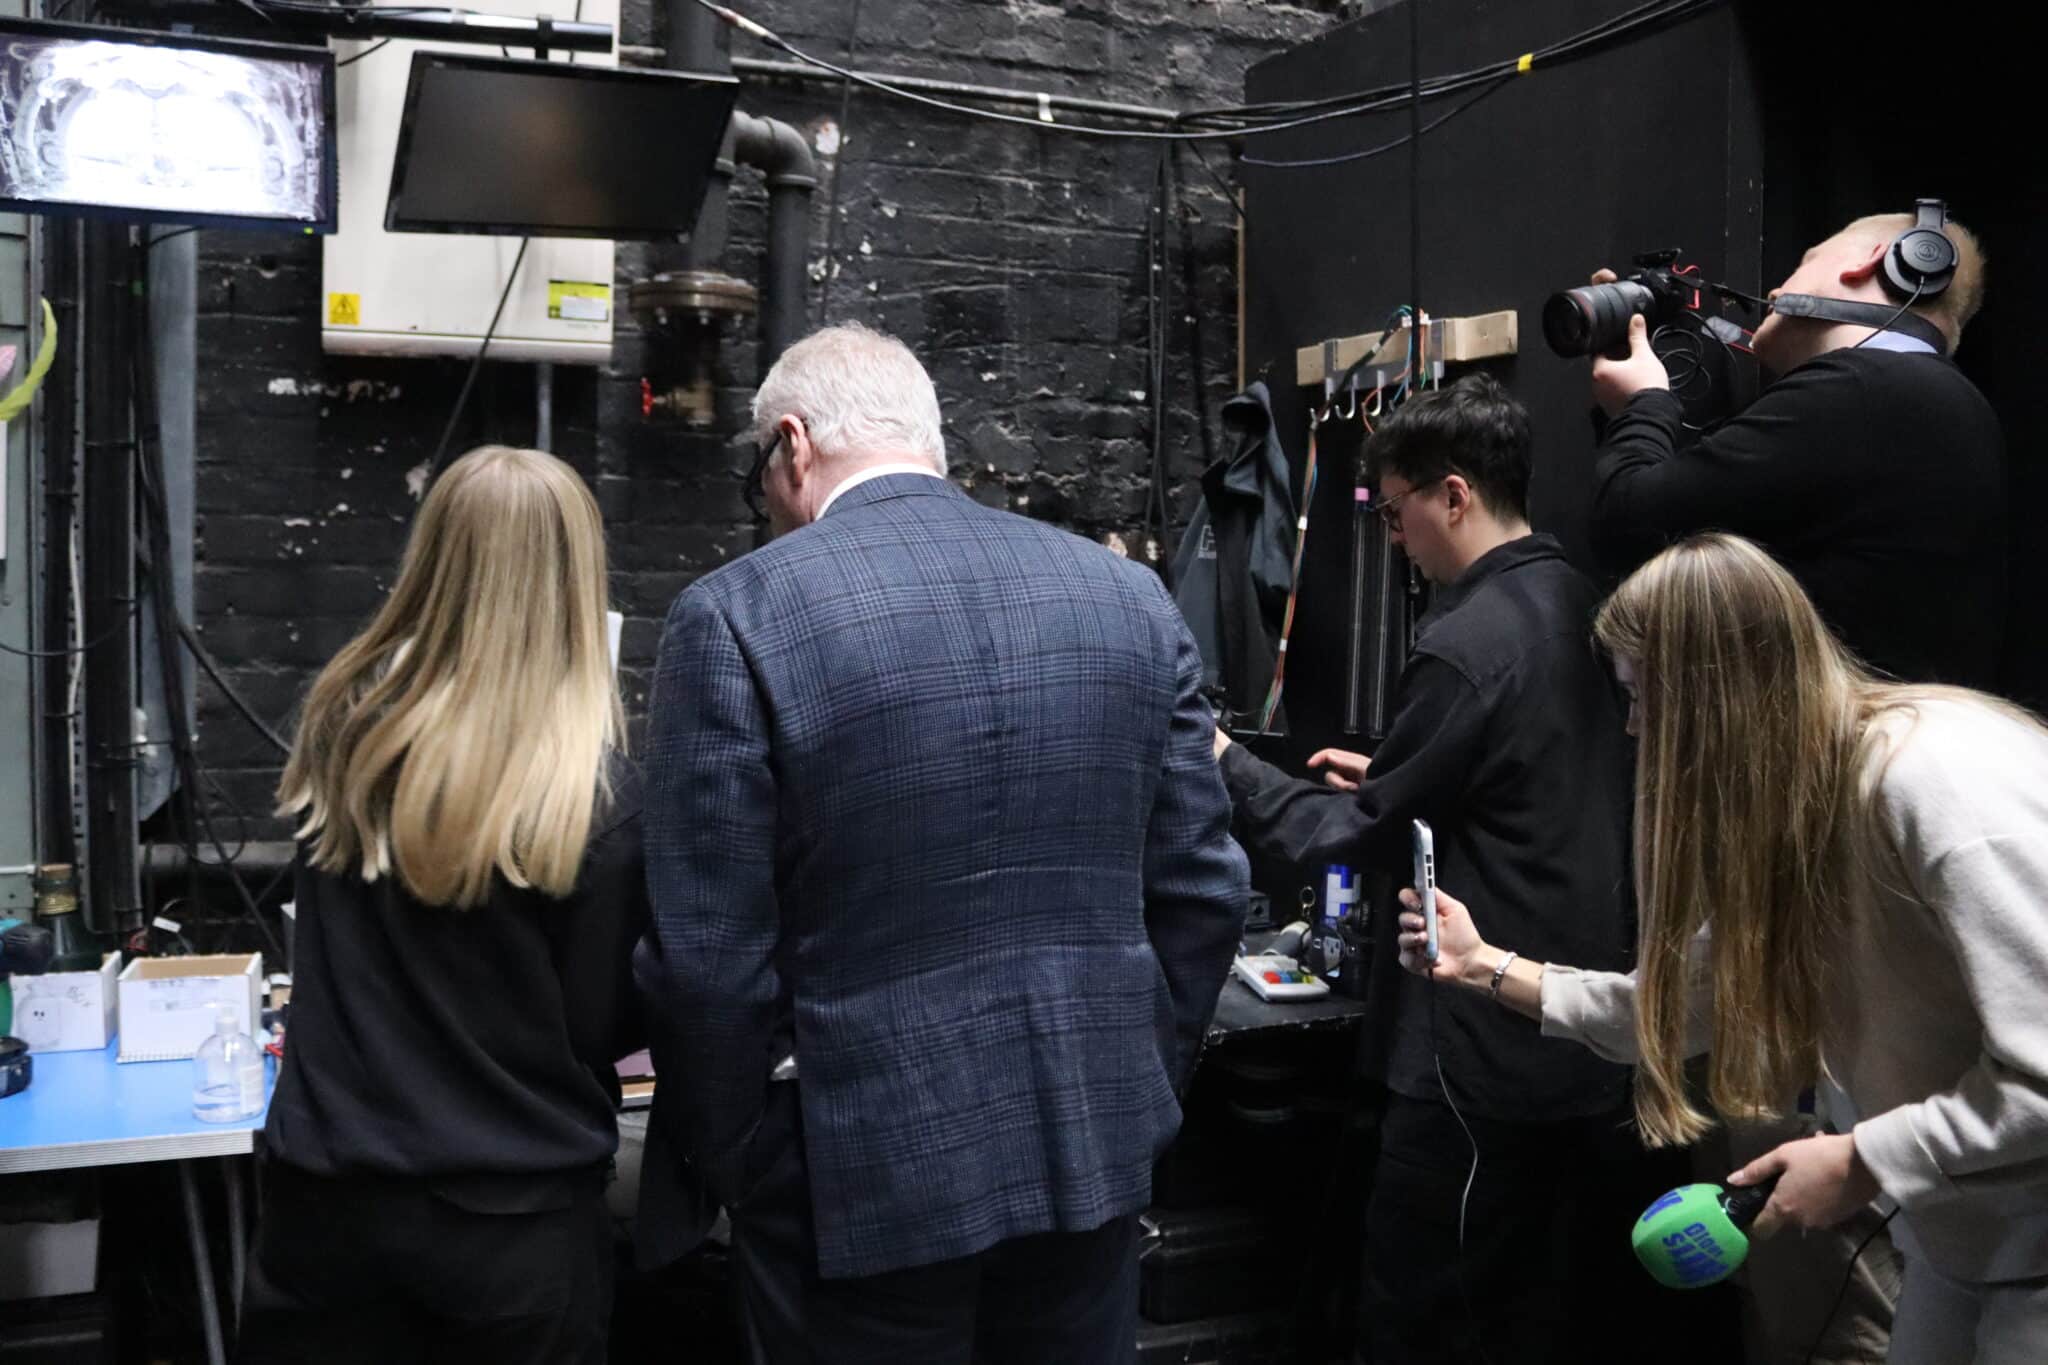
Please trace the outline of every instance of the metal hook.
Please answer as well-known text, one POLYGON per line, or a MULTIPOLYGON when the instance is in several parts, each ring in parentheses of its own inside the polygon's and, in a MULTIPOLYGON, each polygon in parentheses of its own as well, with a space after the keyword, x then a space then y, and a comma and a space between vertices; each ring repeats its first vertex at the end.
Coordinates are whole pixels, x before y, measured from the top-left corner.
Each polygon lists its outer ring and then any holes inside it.
POLYGON ((1382 415, 1383 407, 1383 386, 1374 389, 1368 414, 1369 419, 1377 419, 1382 415))
POLYGON ((1348 392, 1350 403, 1349 411, 1339 414, 1343 420, 1355 420, 1359 414, 1358 380, 1355 373, 1349 381, 1348 392))

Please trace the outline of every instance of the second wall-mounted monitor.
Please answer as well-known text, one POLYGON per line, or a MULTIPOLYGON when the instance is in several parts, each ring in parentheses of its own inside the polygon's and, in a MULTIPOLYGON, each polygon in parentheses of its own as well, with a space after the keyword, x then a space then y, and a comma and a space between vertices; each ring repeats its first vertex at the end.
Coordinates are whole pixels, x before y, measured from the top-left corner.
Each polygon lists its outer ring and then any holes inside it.
POLYGON ((400 126, 385 219, 386 231, 675 241, 692 231, 737 94, 737 80, 720 75, 600 68, 422 50, 414 55, 400 126))

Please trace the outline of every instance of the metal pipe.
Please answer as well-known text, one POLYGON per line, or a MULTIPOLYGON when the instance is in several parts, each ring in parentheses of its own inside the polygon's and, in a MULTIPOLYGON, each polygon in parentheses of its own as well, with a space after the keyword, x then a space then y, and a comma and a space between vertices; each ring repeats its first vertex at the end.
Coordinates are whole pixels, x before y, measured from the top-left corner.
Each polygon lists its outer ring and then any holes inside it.
POLYGON ((224 1365, 225 1359, 219 1310, 204 1223, 193 1173, 195 1163, 191 1159, 178 1162, 181 1194, 199 1299, 208 1365, 224 1365))
POLYGON ((140 908, 137 861, 135 710, 136 688, 134 446, 132 436, 129 296, 134 285, 128 227, 92 222, 85 227, 85 364, 83 549, 85 592, 85 710, 87 870, 84 909, 88 927, 100 933, 114 932, 140 908))
MULTIPOLYGON (((664 63, 667 69, 722 74, 731 73, 730 30, 717 16, 689 0, 664 0, 668 40, 664 63)), ((727 245, 729 188, 734 172, 735 130, 729 123, 713 168, 713 176, 683 255, 682 268, 694 271, 719 271, 727 245)))
POLYGON ((816 165, 812 150, 800 131, 785 122, 734 114, 736 160, 763 169, 769 193, 769 229, 760 307, 760 367, 763 374, 808 329, 807 276, 811 197, 817 186, 816 165))
MULTIPOLYGON (((1171 125, 1181 121, 1179 110, 1055 93, 966 83, 884 72, 858 71, 859 76, 917 92, 1022 106, 1091 114, 1140 122, 1171 125)), ((798 62, 741 57, 731 58, 728 70, 740 76, 837 85, 843 78, 822 69, 798 62)), ((622 64, 655 66, 664 63, 664 49, 649 46, 620 44, 617 53, 622 64)))
POLYGON ((667 23, 667 49, 640 49, 661 55, 651 64, 660 65, 668 52, 676 55, 671 69, 727 74, 733 70, 730 48, 730 29, 719 16, 688 0, 668 0, 664 7, 667 23))
MULTIPOLYGON (((715 176, 685 252, 687 270, 701 272, 720 272, 729 236, 728 211, 730 181, 738 163, 752 165, 764 171, 770 198, 768 243, 759 293, 760 365, 763 373, 806 330, 810 198, 817 185, 815 158, 801 131, 785 123, 735 112, 715 167, 715 176)), ((728 26, 693 0, 662 0, 669 45, 661 55, 670 69, 724 74, 734 70, 728 26)))
MULTIPOLYGON (((921 93, 977 99, 1041 109, 1065 110, 1151 123, 1174 124, 1181 119, 1178 110, 1038 91, 955 82, 939 79, 883 73, 859 72, 860 76, 921 93)), ((735 57, 730 68, 738 75, 839 84, 844 78, 805 63, 735 57)))
MULTIPOLYGON (((193 869, 202 874, 229 872, 229 866, 202 849, 200 856, 194 859, 181 844, 153 841, 144 848, 145 872, 152 878, 168 878, 182 876, 193 869)), ((242 846, 232 865, 234 871, 255 876, 273 875, 291 866, 296 853, 296 844, 287 840, 253 841, 242 846)))
POLYGON ((532 50, 605 53, 613 50, 615 32, 610 25, 568 20, 551 21, 544 36, 540 20, 467 12, 418 10, 392 6, 364 5, 335 5, 331 17, 306 18, 304 9, 287 16, 273 11, 275 31, 345 39, 398 38, 532 50))
MULTIPOLYGON (((221 1170, 226 1192, 230 1260, 229 1264, 230 1290, 234 1329, 239 1332, 243 1311, 246 1270, 247 1231, 243 1208, 241 1159, 230 1155, 221 1161, 221 1170)), ((263 1034, 260 1021, 252 1021, 252 1033, 263 1034)))

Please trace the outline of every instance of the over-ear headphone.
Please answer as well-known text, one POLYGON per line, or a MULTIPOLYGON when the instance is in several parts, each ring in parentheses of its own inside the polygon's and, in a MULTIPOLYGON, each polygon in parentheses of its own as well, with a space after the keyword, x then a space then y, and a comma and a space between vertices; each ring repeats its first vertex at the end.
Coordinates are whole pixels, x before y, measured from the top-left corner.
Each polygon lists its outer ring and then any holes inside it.
POLYGON ((1887 291, 1901 300, 1924 302, 1942 293, 1951 283, 1960 258, 1955 244, 1942 229, 1948 218, 1946 202, 1938 199, 1917 199, 1915 225, 1898 235, 1887 249, 1883 261, 1882 280, 1887 291))

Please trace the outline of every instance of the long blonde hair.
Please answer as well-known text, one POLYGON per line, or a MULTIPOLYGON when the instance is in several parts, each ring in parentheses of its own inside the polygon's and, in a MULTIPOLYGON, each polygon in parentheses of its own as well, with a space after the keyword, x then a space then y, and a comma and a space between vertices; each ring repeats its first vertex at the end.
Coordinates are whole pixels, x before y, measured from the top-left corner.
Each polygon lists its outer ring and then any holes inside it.
POLYGON ((280 813, 297 818, 315 868, 372 880, 393 871, 414 896, 428 904, 472 908, 485 900, 495 877, 558 897, 573 889, 604 778, 605 757, 624 731, 608 650, 606 565, 600 511, 580 477, 562 461, 541 452, 493 446, 476 449, 450 465, 425 498, 391 595, 366 629, 334 657, 312 686, 279 789, 280 813))
POLYGON ((1875 820, 1875 785, 1899 728, 1875 722, 1928 700, 1965 699, 2035 723, 2018 709, 1965 689, 1887 685, 1866 672, 1833 637, 1796 581, 1755 544, 1715 533, 1675 544, 1626 580, 1599 612, 1594 632, 1603 646, 1636 667, 1640 724, 1635 823, 1639 917, 1635 1107, 1640 1128, 1654 1145, 1692 1142, 1712 1126, 1687 1097, 1684 1075, 1689 947, 1700 928, 1711 922, 1712 1031, 1707 1095, 1729 1117, 1770 1116, 1821 1074, 1820 1042, 1829 975, 1851 926, 1861 878, 1897 876, 1897 856, 1875 820))

